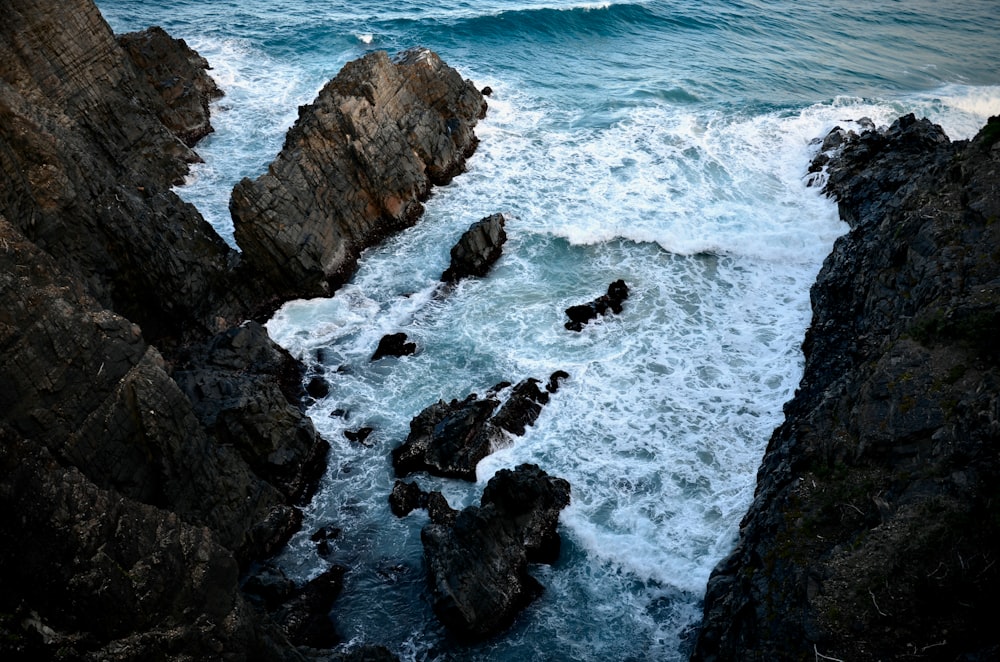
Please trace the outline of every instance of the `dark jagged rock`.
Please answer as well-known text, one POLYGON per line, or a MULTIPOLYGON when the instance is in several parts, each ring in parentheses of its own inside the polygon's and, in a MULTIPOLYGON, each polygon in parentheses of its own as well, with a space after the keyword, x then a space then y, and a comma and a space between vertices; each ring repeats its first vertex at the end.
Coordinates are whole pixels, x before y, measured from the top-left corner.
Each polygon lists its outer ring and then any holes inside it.
POLYGON ((426 408, 411 421, 409 434, 405 442, 392 451, 392 461, 397 476, 402 477, 417 471, 426 471, 434 475, 459 478, 471 481, 476 480, 476 466, 484 457, 507 443, 507 434, 524 435, 527 426, 533 425, 550 395, 538 388, 539 380, 530 378, 515 385, 501 405, 501 392, 511 387, 508 381, 498 384, 481 399, 474 392, 462 400, 440 401, 426 408))
POLYGON ((343 589, 344 567, 335 565, 297 589, 272 613, 272 617, 281 628, 292 643, 313 648, 330 648, 339 643, 341 639, 334 627, 329 615, 334 601, 343 589))
POLYGON ((186 655, 206 659, 216 658, 220 651, 249 651, 278 660, 300 660, 298 653, 281 643, 283 635, 258 617, 236 588, 239 569, 231 551, 222 546, 209 528, 189 524, 174 513, 130 499, 113 490, 101 489, 75 468, 62 467, 43 446, 26 441, 0 421, 0 569, 0 612, 16 622, 0 643, 3 659, 51 659, 55 651, 67 659, 159 659, 164 651, 183 651, 186 655))
POLYGON ((494 214, 471 225, 451 251, 451 264, 442 276, 441 281, 452 282, 471 276, 481 277, 486 275, 492 265, 502 255, 502 246, 506 242, 505 221, 503 214, 494 214))
POLYGON ((432 185, 444 184, 461 171, 477 143, 472 129, 486 109, 481 93, 429 50, 406 51, 392 61, 385 52, 373 52, 347 65, 320 93, 312 105, 300 107, 300 117, 288 134, 282 151, 264 174, 255 181, 245 179, 235 187, 230 204, 235 226, 235 235, 259 281, 276 287, 279 299, 328 295, 351 273, 361 250, 416 221, 432 185))
POLYGON ((416 483, 408 482, 397 480, 394 484, 392 491, 389 497, 390 510, 398 517, 404 517, 414 510, 420 508, 426 508, 428 496, 416 483))
MULTIPOLYGON (((201 160, 157 115, 167 108, 159 92, 135 66, 90 0, 70 0, 66 2, 11 0, 5 3, 0 43, 0 178, 0 215, 58 261, 62 269, 81 281, 101 304, 140 325, 147 340, 158 343, 212 333, 246 318, 245 289, 233 275, 234 254, 195 210, 169 189, 186 174, 189 162, 201 160)), ((205 76, 186 45, 171 61, 189 63, 183 74, 205 76)), ((165 38, 156 49, 165 54, 181 45, 165 38)), ((178 81, 176 85, 191 87, 191 98, 200 105, 194 81, 178 81)))
POLYGON ((500 432, 488 422, 500 402, 491 396, 480 400, 476 394, 471 394, 463 401, 453 400, 449 403, 441 401, 426 408, 411 421, 409 434, 405 442, 392 451, 392 461, 397 476, 403 477, 413 472, 423 470, 439 476, 460 478, 475 481, 475 468, 479 461, 491 452, 500 432))
POLYGON ((892 659, 908 656, 942 659, 991 659, 1000 648, 989 614, 1000 583, 996 543, 1000 536, 1000 364, 996 340, 1000 335, 1000 193, 1000 118, 993 118, 973 141, 950 143, 939 127, 909 115, 882 132, 870 130, 826 141, 834 150, 825 166, 827 192, 835 198, 851 232, 837 240, 812 289, 813 319, 804 341, 805 369, 797 394, 785 407, 785 421, 772 436, 758 473, 755 500, 743 521, 738 546, 712 573, 705 601, 705 619, 692 659, 892 659))
POLYGON ((366 445, 372 445, 367 442, 369 437, 374 431, 374 429, 370 427, 363 427, 356 430, 345 430, 344 435, 347 439, 355 443, 366 445))
MULTIPOLYGON (((62 656, 68 659, 159 659, 182 652, 193 659, 303 659, 286 637, 252 609, 238 589, 237 572, 274 551, 302 524, 297 502, 307 497, 324 467, 327 446, 301 411, 302 367, 247 319, 278 304, 283 293, 254 278, 253 260, 230 249, 198 213, 170 190, 199 158, 189 145, 208 129, 208 100, 217 93, 201 57, 157 28, 116 39, 91 0, 6 0, 0 22, 0 383, 0 463, 0 658, 62 656)), ((368 165, 344 176, 364 191, 354 201, 381 189, 396 161, 382 161, 388 133, 407 133, 426 181, 440 184, 458 172, 476 142, 471 127, 484 105, 476 92, 449 97, 456 74, 431 55, 413 53, 395 68, 401 102, 352 126, 367 126, 375 142, 363 148, 352 137, 351 154, 368 165), (422 96, 436 100, 437 115, 407 101, 422 96)), ((406 221, 427 187, 386 191, 383 209, 396 209, 406 221)), ((335 84, 367 89, 362 65, 353 68, 358 75, 335 84)), ((358 227, 370 245, 385 229, 358 227)))
POLYGON ((564 325, 566 329, 580 332, 585 324, 601 315, 605 315, 609 309, 616 314, 621 313, 623 309, 623 303, 629 296, 628 288, 625 282, 620 279, 609 285, 607 293, 588 303, 569 307, 565 311, 569 319, 564 325))
POLYGON ((371 358, 371 361, 375 361, 387 356, 401 357, 414 354, 416 351, 416 344, 411 342, 407 342, 407 334, 400 332, 398 333, 385 335, 380 341, 376 349, 371 358))
POLYGON ((550 393, 556 393, 560 387, 560 382, 570 378, 570 376, 566 371, 558 370, 552 373, 546 386, 546 390, 550 393))
POLYGON ((549 393, 538 389, 539 380, 530 378, 521 382, 514 387, 510 396, 493 418, 492 423, 497 426, 513 434, 520 436, 524 436, 526 427, 533 425, 541 412, 542 408, 549 400, 549 393))
MULTIPOLYGON (((282 493, 288 482, 269 483, 251 470, 248 458, 259 459, 218 443, 198 418, 196 408, 171 377, 159 352, 145 342, 137 326, 101 307, 77 283, 64 277, 57 264, 0 218, 0 233, 6 250, 0 251, 0 296, 4 302, 5 317, 0 336, 5 359, 0 365, 0 402, 8 425, 20 437, 46 447, 59 462, 76 467, 100 488, 114 490, 128 498, 174 511, 190 522, 210 526, 223 545, 243 555, 251 541, 248 534, 256 524, 269 522, 284 528, 272 515, 287 502, 282 493)), ((310 423, 291 407, 302 430, 303 460, 320 443, 310 423)), ((279 436, 288 431, 273 420, 261 423, 279 436)), ((274 398, 287 407, 287 400, 279 390, 274 398)), ((289 474, 299 474, 302 465, 289 466, 289 474)), ((282 444, 292 448, 291 440, 283 437, 282 444)))
POLYGON ((269 338, 264 328, 255 322, 248 322, 214 337, 206 343, 186 347, 176 358, 173 378, 193 403, 195 413, 206 428, 213 431, 219 442, 237 449, 255 473, 276 486, 292 504, 310 496, 325 466, 329 444, 316 433, 311 421, 298 406, 302 371, 299 363, 269 338))
POLYGON ((427 497, 427 502, 426 506, 429 518, 432 523, 449 527, 453 524, 459 512, 451 507, 442 493, 438 491, 433 491, 427 497))
POLYGON ((528 573, 528 562, 552 562, 558 556, 559 538, 556 528, 559 513, 569 502, 570 486, 565 480, 549 476, 535 465, 522 465, 513 470, 501 470, 491 479, 483 493, 479 507, 471 506, 452 516, 439 515, 421 531, 426 564, 433 592, 433 609, 440 621, 457 636, 473 640, 486 638, 507 628, 524 607, 541 593, 541 586, 528 573))
POLYGON ((313 375, 309 380, 305 387, 305 392, 312 398, 317 400, 329 396, 330 388, 329 384, 322 375, 313 375))
POLYGON ((321 556, 329 556, 333 551, 330 543, 338 538, 343 530, 332 525, 328 525, 320 528, 309 537, 311 541, 317 543, 317 553, 321 556))
POLYGON ((160 121, 188 146, 193 147, 199 140, 213 131, 210 121, 209 102, 224 95, 213 79, 207 74, 208 62, 187 46, 183 40, 173 38, 160 27, 152 27, 143 31, 119 36, 118 41, 134 64, 142 71, 149 86, 158 92, 163 105, 155 108, 160 121))

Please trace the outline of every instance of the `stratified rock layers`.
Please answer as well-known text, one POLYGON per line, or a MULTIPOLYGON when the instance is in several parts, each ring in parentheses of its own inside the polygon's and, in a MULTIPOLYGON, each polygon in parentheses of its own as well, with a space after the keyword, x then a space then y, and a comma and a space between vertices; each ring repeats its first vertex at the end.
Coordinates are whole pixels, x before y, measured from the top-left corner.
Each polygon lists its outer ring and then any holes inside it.
MULTIPOLYGON (((208 64, 181 41, 156 28, 116 39, 91 0, 5 0, 0 27, 0 659, 302 659, 281 629, 259 614, 239 591, 238 576, 251 561, 273 553, 301 522, 300 500, 309 497, 329 449, 301 409, 302 366, 247 318, 290 297, 305 295, 297 273, 272 286, 252 266, 268 262, 230 249, 198 213, 169 190, 200 157, 189 147, 209 130, 207 101, 219 93, 205 71, 208 64)), ((457 172, 475 143, 472 128, 483 101, 430 53, 412 53, 388 74, 356 65, 329 89, 370 86, 362 75, 397 84, 398 105, 382 108, 372 131, 377 140, 357 149, 341 175, 373 198, 396 173, 380 171, 399 156, 378 151, 390 143, 383 121, 406 133, 427 183, 412 186, 420 195, 457 172), (414 117, 392 119, 391 111, 402 112, 408 84, 422 91, 424 104, 414 117), (468 114, 448 93, 459 89, 470 98, 468 114)), ((399 226, 393 211, 409 219, 418 204, 394 189, 402 202, 387 201, 357 234, 368 244, 399 226)), ((321 105, 304 109, 300 125, 320 125, 321 105)), ((353 132, 365 110, 356 118, 345 109, 338 135, 353 132)), ((310 143, 332 154, 319 134, 310 143)))
POLYGON ((477 143, 472 129, 485 111, 485 102, 477 89, 428 50, 410 50, 392 60, 383 52, 374 52, 349 64, 321 91, 314 104, 300 108, 300 117, 286 138, 284 148, 267 172, 255 181, 245 179, 235 187, 230 205, 237 240, 259 278, 277 289, 279 297, 326 295, 347 278, 362 250, 416 220, 432 185, 444 184, 461 171, 477 143))
POLYGON ((704 622, 693 660, 934 659, 997 660, 1000 648, 991 609, 1000 584, 1000 344, 1000 118, 993 118, 972 142, 951 143, 935 125, 910 115, 885 130, 848 137, 828 165, 828 188, 852 230, 837 241, 812 290, 813 320, 803 346, 806 362, 800 388, 785 408, 786 420, 774 433, 760 467, 755 499, 743 522, 737 549, 714 570, 707 589, 704 622))

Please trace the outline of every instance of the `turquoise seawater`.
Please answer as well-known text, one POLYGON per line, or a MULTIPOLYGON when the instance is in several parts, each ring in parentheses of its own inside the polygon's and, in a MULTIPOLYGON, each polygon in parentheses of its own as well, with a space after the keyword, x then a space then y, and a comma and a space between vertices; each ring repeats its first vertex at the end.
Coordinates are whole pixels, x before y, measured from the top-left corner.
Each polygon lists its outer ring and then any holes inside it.
POLYGON ((836 237, 846 230, 832 204, 804 176, 817 137, 867 116, 881 126, 907 111, 931 118, 957 139, 970 137, 1000 106, 1000 19, 995 0, 797 3, 786 0, 602 2, 528 0, 504 2, 164 1, 99 0, 100 7, 117 33, 159 24, 207 57, 226 96, 213 106, 214 133, 197 147, 204 160, 178 190, 231 242, 228 195, 239 178, 262 174, 298 112, 345 63, 375 49, 431 48, 478 85, 494 89, 468 172, 434 193, 419 224, 364 255, 357 276, 331 299, 287 303, 267 325, 273 337, 329 379, 332 393, 309 411, 333 447, 329 469, 302 531, 277 560, 291 576, 305 580, 335 561, 350 568, 332 618, 347 641, 383 643, 406 660, 684 660, 710 569, 730 550, 752 495, 758 461, 801 375, 800 343, 810 318, 809 287, 836 237), (424 513, 394 519, 385 500, 394 481, 388 453, 405 438, 410 418, 430 403, 561 369, 572 375, 527 434, 479 464, 477 485, 418 476, 422 488, 442 490, 455 508, 474 502, 495 470, 529 461, 571 481, 573 502, 560 519, 564 550, 556 565, 533 569, 547 590, 503 636, 470 648, 450 641, 430 613, 419 539, 424 513), (508 214, 506 252, 487 278, 464 282, 443 298, 434 285, 448 263, 448 249, 469 224, 496 211, 508 214), (562 328, 564 307, 592 299, 619 277, 633 290, 623 312, 574 334, 562 328), (399 331, 418 343, 416 356, 368 362, 381 335, 399 331), (343 529, 329 558, 320 557, 307 536, 328 523, 343 529), (342 432, 373 426, 369 447, 348 442, 342 432))

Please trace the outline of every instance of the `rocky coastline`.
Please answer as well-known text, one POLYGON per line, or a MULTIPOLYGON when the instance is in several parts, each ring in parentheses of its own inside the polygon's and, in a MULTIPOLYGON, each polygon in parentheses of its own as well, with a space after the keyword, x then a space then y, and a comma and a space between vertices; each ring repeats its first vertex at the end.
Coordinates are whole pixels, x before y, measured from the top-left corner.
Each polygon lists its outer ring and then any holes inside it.
POLYGON ((717 566, 708 583, 703 622, 692 660, 874 660, 883 659, 992 660, 1000 657, 1000 640, 992 626, 992 602, 1000 586, 1000 493, 1000 353, 1000 118, 994 118, 970 141, 951 142, 939 127, 909 115, 878 131, 870 125, 858 135, 835 128, 825 139, 811 169, 814 183, 835 199, 851 231, 836 242, 811 291, 813 319, 803 344, 805 371, 795 396, 785 407, 785 420, 772 436, 758 473, 755 500, 742 522, 737 549, 717 566))
MULTIPOLYGON (((269 568, 248 575, 301 525, 301 508, 325 468, 329 447, 303 412, 303 366, 269 339, 259 321, 290 298, 328 295, 350 276, 361 250, 416 221, 432 188, 458 175, 477 145, 473 129, 487 108, 481 93, 431 52, 373 53, 348 65, 305 107, 268 173, 237 185, 230 204, 242 253, 232 249, 171 188, 197 159, 197 141, 212 131, 207 104, 219 95, 203 58, 159 28, 115 37, 91 0, 6 0, 0 41, 0 659, 168 659, 350 659, 325 650, 339 642, 327 616, 344 572, 336 566, 301 588, 269 568)), ((692 660, 997 659, 1000 650, 987 607, 998 587, 1000 383, 1000 222, 1000 119, 994 118, 972 141, 952 142, 930 122, 906 116, 884 130, 834 131, 820 145, 811 175, 837 202, 852 231, 837 242, 812 291, 814 318, 803 345, 806 361, 802 382, 762 460, 754 502, 742 523, 738 546, 713 572, 692 660)), ((495 476, 478 506, 455 512, 440 495, 400 481, 392 508, 400 515, 426 507, 430 521, 423 534, 436 614, 459 637, 480 638, 501 630, 539 590, 526 564, 553 561, 560 547, 555 522, 569 500, 569 485, 532 465, 495 476), (477 557, 498 569, 498 580, 468 561, 477 557)), ((485 452, 532 422, 566 373, 559 372, 543 393, 536 378, 498 386, 495 394, 428 406, 431 431, 452 420, 447 439, 427 434, 421 457, 397 471, 428 471, 427 449, 473 441, 485 452)), ((469 229, 442 280, 482 275, 501 250, 504 218, 497 214, 469 229)), ((568 309, 567 329, 577 331, 597 315, 620 312, 629 289, 619 280, 598 300, 568 309)), ((385 649, 361 648, 353 659, 392 659, 385 649)), ((468 477, 476 463, 433 471, 468 477)), ((388 355, 417 351, 403 336, 388 355)))
MULTIPOLYGON (((244 250, 231 250, 191 205, 170 190, 199 158, 193 147, 210 131, 209 102, 220 95, 203 58, 159 28, 116 37, 91 0, 8 0, 0 30, 0 502, 0 657, 7 659, 307 659, 313 646, 338 643, 326 611, 340 584, 336 567, 315 586, 287 587, 273 604, 241 588, 248 570, 278 550, 301 524, 301 510, 326 465, 329 446, 302 411, 304 367, 273 342, 257 321, 286 300, 321 293, 349 274, 359 251, 418 218, 431 187, 459 174, 476 144, 473 128, 487 108, 478 90, 429 51, 413 50, 393 60, 378 52, 349 65, 301 113, 269 175, 240 184, 232 199, 244 250), (316 176, 336 184, 320 207, 310 207, 316 176), (321 237, 313 213, 341 219, 321 237), (287 226, 278 231, 268 224, 279 209, 287 226), (271 233, 283 243, 278 250, 266 243, 271 233)), ((363 659, 386 659, 385 651, 361 649, 363 659)))

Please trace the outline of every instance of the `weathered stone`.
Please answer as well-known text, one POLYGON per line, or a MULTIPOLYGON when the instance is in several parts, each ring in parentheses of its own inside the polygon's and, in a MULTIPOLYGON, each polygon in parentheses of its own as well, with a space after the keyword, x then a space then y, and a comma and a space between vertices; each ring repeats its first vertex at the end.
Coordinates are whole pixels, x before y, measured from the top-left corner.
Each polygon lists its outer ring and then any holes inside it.
POLYGON ((142 71, 148 85, 159 93, 163 106, 155 108, 160 121, 188 146, 192 147, 202 138, 213 131, 210 121, 209 102, 224 95, 213 79, 207 74, 208 62, 187 46, 183 40, 173 38, 160 27, 152 27, 142 31, 119 36, 118 41, 134 64, 142 71))
POLYGON ((511 394, 492 420, 493 424, 513 434, 521 436, 525 434, 526 427, 534 424, 541 412, 542 407, 549 402, 549 393, 538 389, 539 380, 530 378, 521 382, 514 387, 511 394))
POLYGON ((422 203, 433 184, 444 184, 461 171, 477 143, 472 129, 486 109, 481 93, 429 50, 411 50, 391 60, 385 52, 374 52, 346 65, 334 80, 326 85, 312 105, 300 107, 300 117, 288 134, 282 151, 264 174, 255 181, 245 179, 234 188, 230 206, 235 224, 235 235, 247 262, 257 271, 259 281, 276 287, 279 298, 326 296, 350 274, 362 249, 413 223, 422 212, 422 203))
POLYGON ((361 444, 370 446, 371 444, 367 442, 368 438, 374 431, 374 429, 370 427, 362 427, 356 430, 344 430, 344 436, 350 441, 361 444))
POLYGON ((380 341, 376 349, 371 358, 371 361, 375 361, 387 356, 401 357, 414 354, 416 351, 416 344, 411 342, 407 342, 407 334, 400 332, 398 333, 385 335, 380 341))
POLYGON ((330 648, 340 642, 341 638, 336 632, 329 615, 334 601, 343 589, 344 567, 335 565, 294 592, 271 616, 284 631, 292 643, 313 648, 330 648))
POLYGON ((457 636, 474 640, 482 639, 505 629, 525 606, 541 593, 541 586, 527 571, 529 561, 552 562, 558 555, 559 539, 556 527, 559 513, 569 502, 569 484, 562 479, 551 477, 534 465, 521 465, 515 470, 501 470, 488 483, 479 507, 470 506, 452 517, 440 515, 421 531, 426 564, 434 597, 432 606, 439 620, 457 636))
MULTIPOLYGON (((241 282, 233 278, 231 264, 236 256, 191 206, 181 201, 169 188, 186 174, 189 162, 200 159, 158 118, 157 109, 165 107, 160 95, 136 69, 90 0, 44 1, 11 0, 5 3, 3 24, 0 28, 0 80, 14 82, 0 86, 0 173, 6 184, 0 188, 0 214, 59 262, 62 269, 80 280, 100 303, 140 325, 146 338, 152 342, 214 332, 247 316, 241 282)), ((178 61, 192 56, 188 50, 177 54, 178 61)))
POLYGON ((427 505, 428 495, 415 483, 398 480, 394 483, 392 491, 389 497, 390 510, 398 517, 404 517, 414 510, 420 508, 425 508, 427 505))
POLYGON ((601 315, 606 314, 609 309, 616 314, 621 313, 623 309, 623 303, 629 296, 628 288, 624 281, 620 279, 609 285, 607 293, 588 303, 569 307, 565 311, 569 319, 564 325, 566 329, 579 332, 585 324, 601 315))
POLYGON ((392 460, 397 476, 403 477, 413 472, 422 470, 439 476, 460 478, 475 481, 475 468, 479 461, 491 452, 501 432, 488 422, 499 402, 491 397, 481 399, 475 394, 470 394, 464 401, 452 400, 450 404, 440 401, 426 408, 411 421, 409 435, 403 444, 392 451, 392 460))
POLYGON ((562 370, 557 370, 551 374, 545 389, 550 393, 556 393, 560 387, 560 382, 569 379, 570 375, 566 372, 562 370))
POLYGON ((1000 118, 993 118, 972 142, 950 143, 939 127, 909 115, 882 131, 869 130, 828 142, 836 147, 826 167, 826 191, 836 199, 851 232, 837 240, 812 289, 813 319, 804 343, 805 369, 796 395, 785 407, 785 421, 773 434, 759 471, 755 500, 743 521, 736 550, 714 570, 707 589, 704 621, 693 660, 750 659, 887 659, 912 653, 941 659, 990 659, 1000 649, 988 615, 1000 584, 995 542, 1000 536, 1000 356, 995 338, 1000 337, 1000 227, 1000 153, 992 149, 1000 132, 1000 118))
POLYGON ((440 279, 446 282, 453 282, 469 276, 484 277, 491 266, 502 255, 502 246, 506 242, 505 221, 503 214, 494 214, 471 225, 458 242, 450 251, 451 259, 450 265, 440 279))

